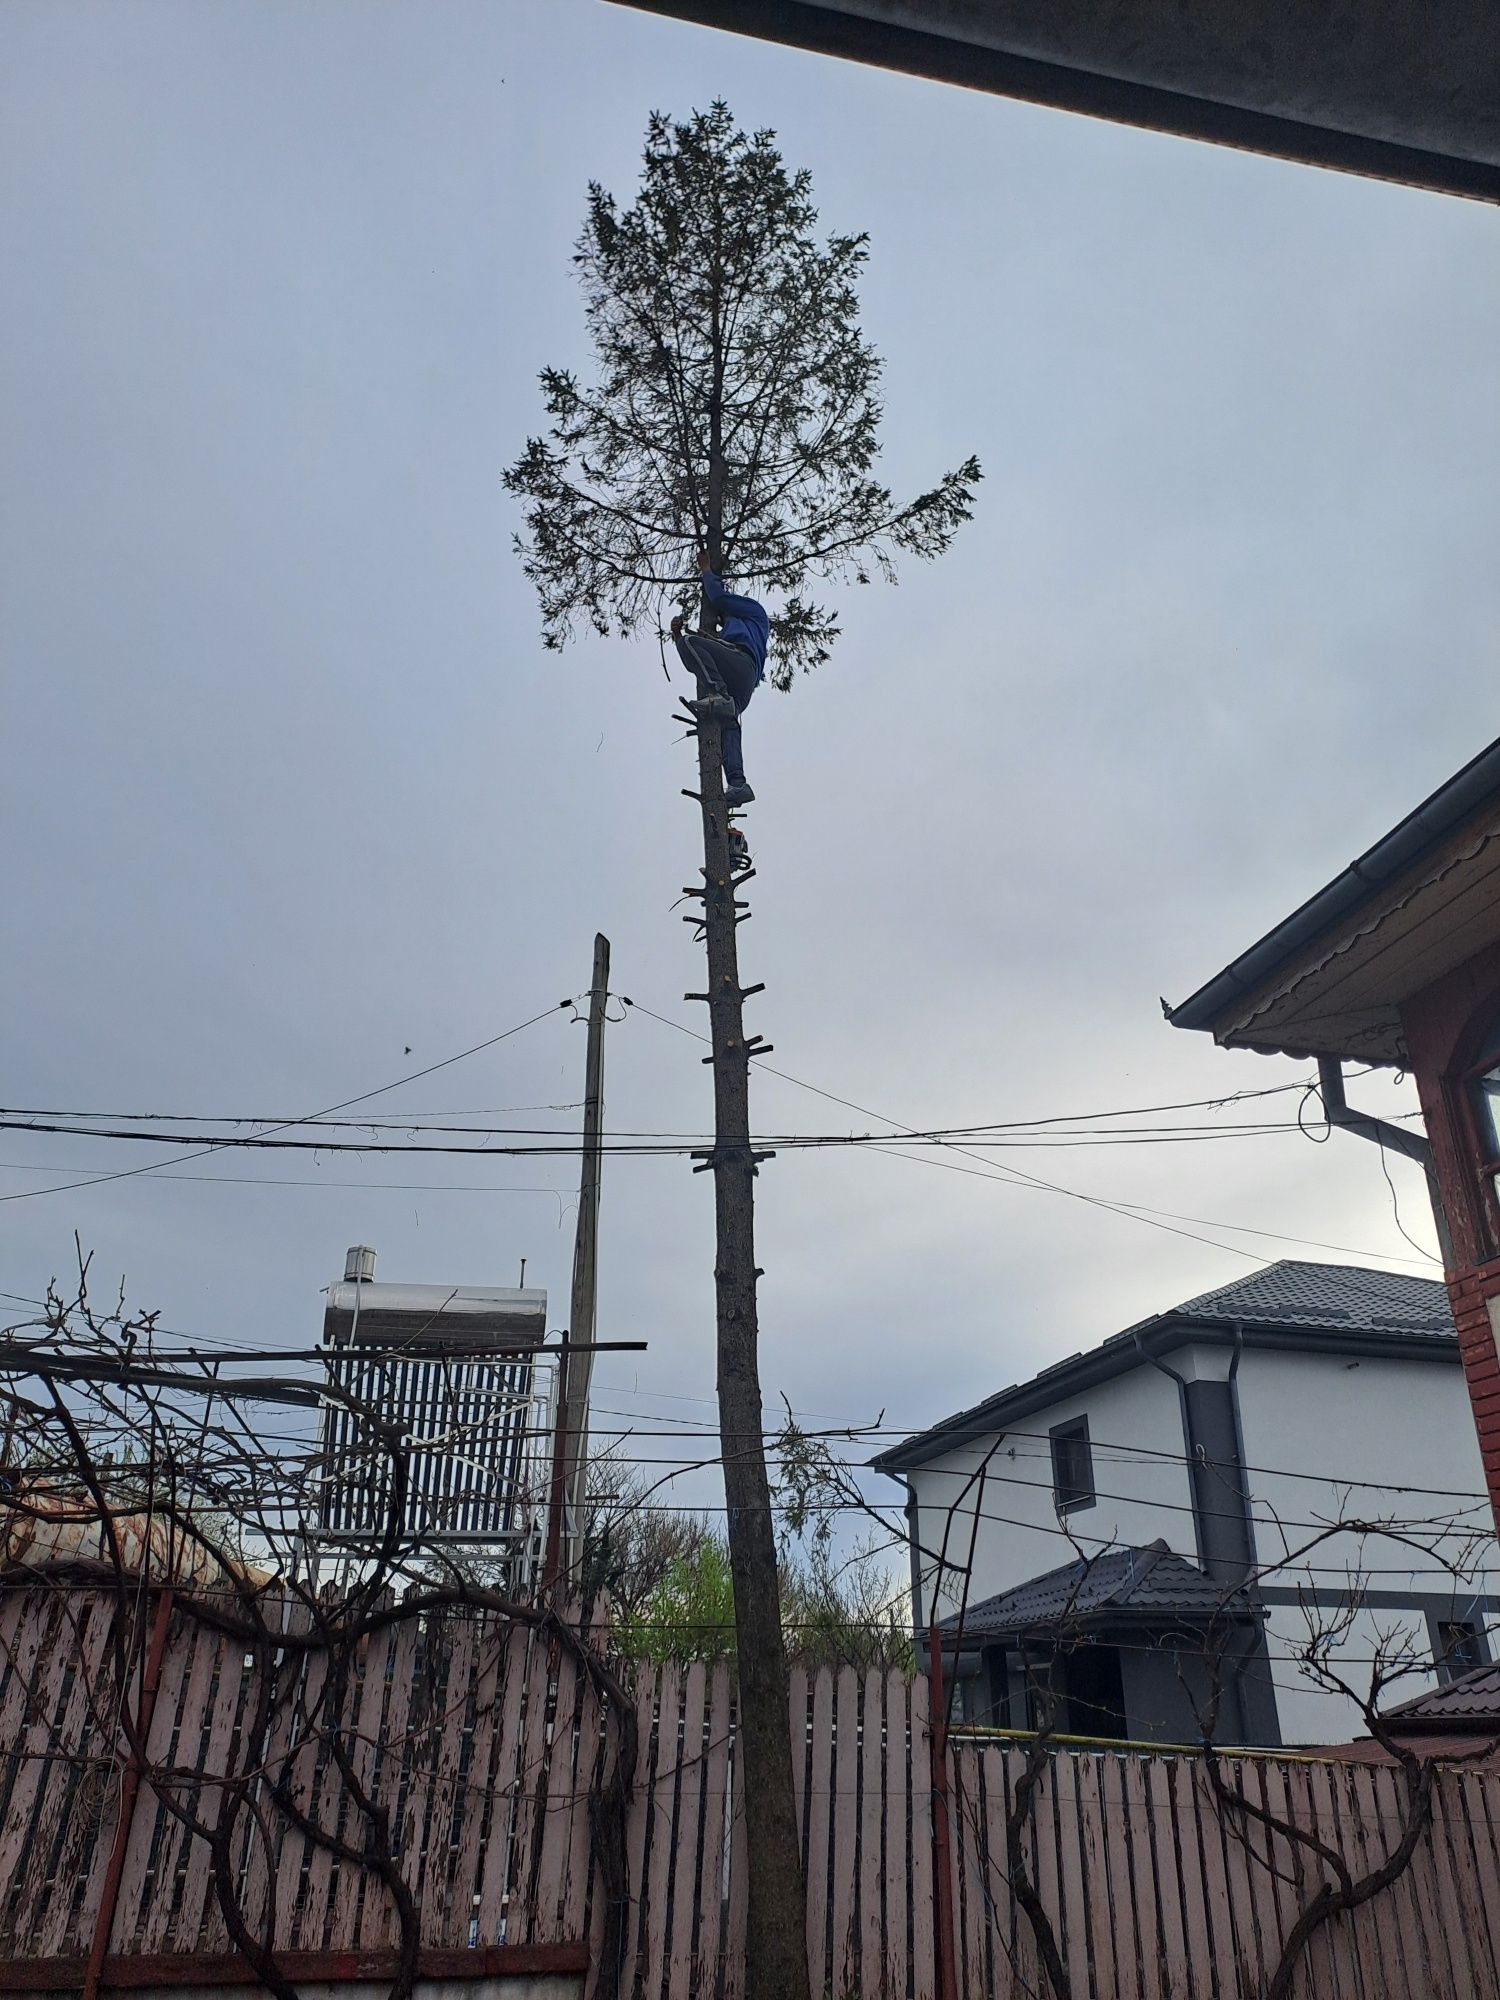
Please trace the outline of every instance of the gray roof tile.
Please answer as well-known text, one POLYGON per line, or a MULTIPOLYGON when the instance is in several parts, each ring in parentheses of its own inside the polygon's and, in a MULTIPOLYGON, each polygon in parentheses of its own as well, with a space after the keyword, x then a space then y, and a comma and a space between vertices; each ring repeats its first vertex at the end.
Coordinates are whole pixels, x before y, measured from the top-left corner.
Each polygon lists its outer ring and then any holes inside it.
POLYGON ((950 1440, 1009 1422, 1073 1391, 1082 1381, 1104 1379, 1137 1364, 1137 1337, 1189 1336, 1191 1327, 1245 1327, 1247 1334, 1284 1340, 1297 1332, 1397 1342, 1452 1344, 1456 1355, 1456 1334, 1442 1281, 1352 1266, 1283 1260, 1223 1287, 1199 1295, 1113 1335, 1091 1350, 1070 1356, 945 1419, 878 1455, 871 1463, 891 1469, 922 1462, 924 1454, 945 1448, 950 1440))
POLYGON ((1380 1331, 1453 1333, 1445 1285, 1439 1280, 1356 1267, 1284 1260, 1232 1283, 1183 1302, 1174 1309, 1174 1316, 1213 1321, 1251 1321, 1259 1325, 1380 1331))
MULTIPOLYGON (((1160 1540, 1144 1547, 1121 1547, 1092 1560, 1078 1559, 969 1607, 963 1622, 966 1640, 999 1637, 1064 1621, 1098 1624, 1112 1612, 1147 1613, 1155 1611, 1200 1622, 1225 1601, 1224 1587, 1160 1540)), ((1251 1609, 1242 1592, 1230 1592, 1229 1603, 1239 1612, 1251 1609)), ((957 1632, 957 1615, 943 1621, 940 1630, 957 1632)))
POLYGON ((1384 1712, 1385 1720, 1392 1725, 1437 1725, 1453 1730, 1469 1726, 1500 1731, 1500 1664, 1493 1663, 1476 1667, 1445 1686, 1430 1689, 1384 1712))

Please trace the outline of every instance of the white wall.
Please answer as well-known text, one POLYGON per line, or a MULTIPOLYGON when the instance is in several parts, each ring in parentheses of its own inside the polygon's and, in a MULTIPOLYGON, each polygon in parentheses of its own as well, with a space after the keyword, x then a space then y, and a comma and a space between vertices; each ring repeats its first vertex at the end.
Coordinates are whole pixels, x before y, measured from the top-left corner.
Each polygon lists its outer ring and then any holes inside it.
MULTIPOLYGON (((990 1462, 975 1547, 969 1602, 974 1603, 1075 1559, 1075 1552, 1060 1531, 1053 1499, 1049 1428, 1084 1416, 1088 1417, 1097 1497, 1096 1505, 1070 1512, 1065 1520, 1087 1554, 1116 1543, 1147 1544, 1160 1537, 1192 1559, 1195 1545, 1177 1388, 1148 1365, 1057 1403, 1010 1429, 990 1462)), ((909 1474, 918 1503, 920 1540, 927 1551, 939 1550, 950 1513, 949 1562, 967 1563, 974 1526, 975 1491, 961 1498, 965 1483, 994 1442, 993 1434, 909 1474)), ((963 1577, 948 1575, 943 1592, 943 1614, 958 1607, 963 1577)), ((923 1558, 922 1616, 931 1617, 933 1563, 923 1558)))
MULTIPOLYGON (((1272 1585, 1347 1589, 1353 1584, 1404 1598, 1458 1592, 1461 1616, 1474 1595, 1500 1595, 1500 1572, 1491 1543, 1486 1567, 1459 1585, 1432 1557, 1383 1537, 1337 1534, 1306 1554, 1302 1548, 1329 1524, 1353 1517, 1430 1521, 1425 1532, 1456 1558, 1467 1551, 1463 1537, 1441 1534, 1452 1514, 1484 1531, 1490 1524, 1480 1459, 1461 1367, 1421 1360, 1339 1358, 1252 1347, 1241 1355, 1238 1390, 1258 1560, 1269 1568, 1291 1550, 1299 1563, 1265 1580, 1272 1585), (1402 1487, 1451 1489, 1453 1494, 1399 1492, 1402 1487)), ((1085 1553, 1113 1544, 1145 1545, 1159 1538, 1192 1560, 1196 1551, 1177 1385, 1146 1363, 1083 1394, 1062 1399, 1009 1429, 989 1464, 968 1599, 973 1604, 1074 1559, 1054 1512, 1048 1430, 1083 1415, 1089 1419, 1097 1502, 1065 1517, 1085 1553)), ((1307 1617, 1296 1605, 1276 1605, 1267 1627, 1283 1738, 1289 1743, 1339 1742, 1364 1732, 1356 1703, 1320 1689, 1301 1674, 1294 1657, 1307 1636, 1307 1617)), ((936 1551, 947 1527, 949 1561, 968 1562, 976 1496, 961 1490, 994 1442, 993 1434, 910 1473, 924 1548, 936 1551)), ((1367 1682, 1376 1652, 1397 1626, 1411 1631, 1418 1656, 1430 1657, 1425 1604, 1375 1606, 1358 1611, 1336 1656, 1347 1679, 1367 1682)), ((1188 1378, 1224 1379, 1231 1354, 1215 1344, 1175 1349, 1169 1365, 1188 1378)), ((1434 1684, 1434 1671, 1410 1675, 1386 1697, 1387 1706, 1434 1684)), ((950 1573, 942 1594, 941 1615, 957 1609, 964 1579, 950 1573)), ((931 1617, 933 1563, 922 1560, 922 1615, 931 1617)), ((1500 1626, 1491 1620, 1491 1656, 1499 1652, 1500 1626)))
MULTIPOLYGON (((1468 1525, 1485 1534, 1493 1527, 1462 1367, 1418 1360, 1341 1358, 1247 1349, 1239 1370, 1239 1400, 1259 1563, 1264 1566, 1301 1551, 1331 1523, 1356 1516, 1428 1522, 1414 1533, 1456 1561, 1466 1552, 1468 1525), (1398 1491, 1401 1487, 1451 1489, 1452 1495, 1398 1491)), ((1286 1583, 1310 1580, 1329 1587, 1342 1582, 1352 1564, 1372 1589, 1446 1591, 1456 1588, 1434 1557, 1383 1538, 1341 1534, 1308 1551, 1286 1583)), ((1494 1591, 1493 1546, 1479 1588, 1494 1591)))

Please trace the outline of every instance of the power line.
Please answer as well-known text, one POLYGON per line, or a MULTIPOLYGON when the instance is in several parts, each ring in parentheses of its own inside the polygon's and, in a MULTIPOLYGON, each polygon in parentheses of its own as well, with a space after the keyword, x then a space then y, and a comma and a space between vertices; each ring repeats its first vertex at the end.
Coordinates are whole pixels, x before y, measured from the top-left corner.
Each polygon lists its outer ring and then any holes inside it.
MULTIPOLYGON (((390 1113, 380 1120, 333 1121, 331 1112, 300 1119, 268 1114, 263 1116, 85 1110, 79 1111, 31 1107, 0 1107, 0 1115, 12 1117, 178 1122, 205 1124, 311 1124, 326 1119, 339 1124, 387 1124, 400 1127, 427 1117, 484 1117, 496 1113, 541 1110, 563 1111, 581 1108, 580 1100, 563 1104, 501 1107, 464 1111, 390 1113)), ((1068 1114, 1050 1114, 1035 1118, 986 1121, 948 1128, 954 1132, 1021 1131, 1197 1109, 1222 1109, 1229 1105, 1312 1087, 1306 1081, 1232 1093, 1218 1098, 1068 1114)), ((879 1116, 761 1061, 760 1067, 826 1099, 869 1116, 879 1116)), ((656 1020, 704 1042, 707 1038, 624 996, 612 996, 656 1020)), ((363 1100, 349 1100, 337 1110, 363 1100)), ((1400 1114, 1415 1117, 1421 1113, 1400 1114)))
MULTIPOLYGON (((133 1388, 178 1391, 225 1400, 294 1400, 316 1402, 325 1391, 318 1380, 240 1383, 227 1382, 218 1377, 185 1375, 171 1381, 162 1379, 174 1363, 154 1355, 139 1360, 66 1355, 29 1350, 10 1363, 0 1348, 0 1363, 9 1373, 36 1374, 39 1378, 108 1383, 125 1392, 133 1388)), ((1096 1498, 1190 1515, 1231 1520, 1248 1519, 1254 1526, 1280 1533, 1289 1528, 1312 1532, 1389 1534, 1397 1524, 1390 1522, 1347 1523, 1256 1513, 1254 1495, 1246 1495, 1241 1508, 1201 1510, 1190 1501, 1175 1501, 1096 1488, 1096 1498)), ((1490 1532, 1473 1525, 1446 1527, 1419 1522, 1402 1524, 1407 1531, 1433 1540, 1452 1539, 1479 1541, 1493 1539, 1490 1532)), ((634 1457, 637 1465, 670 1465, 682 1471, 703 1470, 725 1463, 721 1452, 690 1459, 634 1457)), ((999 1469, 993 1476, 997 1484, 1052 1491, 1054 1481, 1029 1479, 999 1469)), ((1080 1531, 1054 1529, 1046 1523, 1009 1521, 1008 1525, 1025 1526, 1039 1532, 1075 1533, 1079 1540, 1099 1540, 1080 1531)), ((1396 1494, 1420 1490, 1341 1481, 1396 1494)), ((943 1476, 971 1478, 963 1469, 929 1468, 943 1476)), ((856 1503, 831 1503, 826 1511, 840 1512, 856 1508, 856 1503)), ((969 1510, 972 1519, 1006 1521, 980 1510, 969 1510)), ((258 1357, 252 1353, 239 1357, 248 1362, 258 1357)))
MULTIPOLYGON (((511 1028, 457 1053, 392 1081, 308 1115, 310 1119, 324 1118, 465 1060, 505 1041, 548 1016, 571 1006, 572 1000, 563 1000, 511 1028)), ((9 1203, 150 1174, 166 1163, 157 1162, 39 1189, 26 1190, 0 1195, 0 1204, 9 1203)), ((205 1157, 220 1149, 216 1143, 209 1143, 188 1158, 205 1157)), ((291 1119, 272 1129, 284 1129, 305 1121, 291 1119)))
MULTIPOLYGON (((394 1139, 277 1138, 275 1132, 316 1124, 317 1120, 294 1120, 259 1133, 183 1133, 58 1122, 0 1113, 0 1129, 115 1141, 200 1147, 210 1151, 240 1148, 288 1149, 329 1153, 576 1156, 583 1148, 574 1133, 555 1128, 510 1128, 413 1124, 409 1121, 338 1121, 333 1129, 409 1133, 437 1132, 479 1139, 519 1137, 566 1141, 562 1144, 465 1146, 394 1139)), ((954 1148, 1018 1149, 1200 1143, 1293 1134, 1298 1128, 1290 1123, 1130 1131, 1095 1138, 1086 1135, 1038 1140, 986 1136, 987 1127, 959 1127, 884 1133, 826 1133, 770 1132, 754 1134, 754 1144, 789 1149, 884 1147, 896 1140, 954 1148)), ((605 1151, 613 1156, 678 1154, 710 1144, 711 1133, 643 1130, 605 1134, 605 1151)))
MULTIPOLYGON (((1170 1228, 1171 1223, 1191 1222, 1207 1228, 1224 1228, 1276 1240, 1335 1250, 1344 1254, 1376 1257, 1388 1262, 1411 1263, 1415 1260, 1391 1253, 1366 1251, 1289 1236, 1277 1232, 1245 1229, 1240 1226, 1093 1196, 1009 1167, 1001 1167, 977 1154, 985 1171, 963 1168, 950 1161, 905 1154, 881 1148, 886 1157, 909 1158, 920 1164, 937 1166, 1010 1185, 1027 1185, 1071 1198, 1205 1244, 1251 1261, 1257 1261, 1251 1252, 1178 1228, 1170 1228)), ((808 1082, 752 1056, 754 1066, 864 1116, 875 1118, 909 1137, 919 1136, 916 1129, 808 1082)), ((622 995, 625 1004, 670 1028, 703 1044, 709 1040, 697 1031, 622 995)), ((1268 1087, 1264 1093, 1241 1093, 1236 1096, 1268 1095, 1309 1088, 1307 1079, 1295 1083, 1268 1087)), ((1236 1100, 1231 1099, 1201 1101, 1218 1104, 1236 1100)), ((963 1147, 952 1147, 953 1152, 965 1153, 963 1147)))
MULTIPOLYGON (((392 1191, 426 1193, 455 1192, 488 1194, 509 1193, 548 1194, 562 1201, 574 1199, 571 1191, 545 1185, 470 1183, 393 1183, 382 1180, 357 1180, 326 1176, 295 1177, 215 1175, 173 1172, 159 1169, 152 1178, 165 1181, 257 1187, 333 1188, 360 1191, 392 1191)), ((88 1173, 89 1168, 28 1163, 0 1162, 0 1172, 47 1173, 62 1171, 88 1173)))

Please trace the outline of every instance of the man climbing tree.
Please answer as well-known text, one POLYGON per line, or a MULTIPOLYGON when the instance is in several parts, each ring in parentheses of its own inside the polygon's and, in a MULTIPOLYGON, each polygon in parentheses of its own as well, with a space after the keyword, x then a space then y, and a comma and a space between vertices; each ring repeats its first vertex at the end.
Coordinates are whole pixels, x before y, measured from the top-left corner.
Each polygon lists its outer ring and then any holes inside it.
POLYGON ((811 579, 893 577, 896 553, 937 556, 969 516, 980 467, 972 458, 904 505, 877 481, 880 361, 859 329, 856 283, 868 251, 864 236, 816 237, 809 175, 787 173, 770 132, 744 133, 719 103, 681 123, 650 118, 640 193, 625 211, 596 183, 576 256, 597 367, 591 387, 561 369, 542 373, 549 432, 531 440, 505 481, 526 503, 526 531, 516 544, 540 597, 545 643, 558 648, 581 619, 603 636, 659 628, 670 602, 673 638, 701 687, 695 707, 704 844, 702 906, 709 1002, 715 1108, 715 1144, 701 1163, 715 1181, 717 1383, 737 1649, 740 1763, 748 1885, 747 2000, 809 2000, 806 1920, 788 1726, 788 1688, 759 1372, 753 1152, 749 1125, 748 1066, 767 1045, 745 1029, 736 937, 746 910, 735 892, 729 811, 752 797, 740 760, 739 717, 766 667, 778 688, 826 659, 838 633, 836 614, 803 595, 811 579), (726 574, 747 594, 724 591, 726 574))
POLYGON ((741 807, 753 801, 755 795, 745 778, 739 718, 765 673, 769 621, 764 607, 754 599, 736 596, 712 573, 706 551, 698 551, 702 590, 718 633, 685 634, 681 615, 672 617, 671 633, 683 662, 698 680, 700 695, 688 705, 701 719, 717 720, 721 726, 721 757, 725 780, 725 802, 730 807, 741 807))

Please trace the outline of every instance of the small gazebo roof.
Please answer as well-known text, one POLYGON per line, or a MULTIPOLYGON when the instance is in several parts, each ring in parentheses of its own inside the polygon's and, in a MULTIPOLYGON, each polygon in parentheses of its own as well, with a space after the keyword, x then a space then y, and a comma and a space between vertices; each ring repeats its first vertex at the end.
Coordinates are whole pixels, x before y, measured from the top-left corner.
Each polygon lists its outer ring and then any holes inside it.
POLYGON ((1334 879, 1180 1005, 1166 1010, 1172 1026, 1210 1031, 1221 1045, 1290 1055, 1350 1058, 1388 1067, 1405 1067, 1407 1059, 1400 1008, 1418 992, 1500 939, 1500 745, 1497 740, 1334 879))

